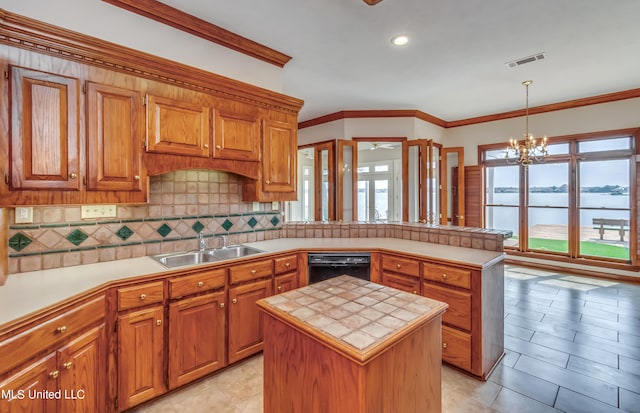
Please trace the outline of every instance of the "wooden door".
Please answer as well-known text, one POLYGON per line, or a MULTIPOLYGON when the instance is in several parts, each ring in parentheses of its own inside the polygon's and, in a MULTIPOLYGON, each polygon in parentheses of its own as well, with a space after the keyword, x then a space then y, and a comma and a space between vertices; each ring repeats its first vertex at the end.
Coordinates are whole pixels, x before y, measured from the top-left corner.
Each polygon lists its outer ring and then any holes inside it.
POLYGON ((443 148, 441 152, 441 173, 440 177, 441 185, 441 224, 445 225, 449 224, 457 226, 465 226, 465 188, 464 165, 464 148, 459 147, 453 148, 443 148))
POLYGON ((142 97, 139 92, 91 82, 87 82, 87 190, 124 191, 140 191, 143 187, 141 171, 141 155, 144 137, 144 115, 142 103, 142 97))
POLYGON ((146 99, 147 105, 147 151, 152 152, 203 157, 210 157, 211 130, 210 126, 211 108, 199 103, 157 96, 148 94, 146 99))
POLYGON ((118 317, 118 348, 119 404, 122 411, 166 392, 164 377, 163 355, 164 343, 164 306, 157 306, 132 312, 118 317))
POLYGON ((262 349, 263 335, 262 321, 255 301, 272 295, 272 281, 269 279, 266 280, 258 281, 236 287, 230 288, 229 293, 230 302, 229 307, 229 338, 228 359, 229 363, 233 363, 258 352, 262 349))
POLYGON ((297 157, 297 125, 279 121, 264 120, 262 152, 263 150, 262 175, 262 188, 264 192, 272 192, 287 193, 296 191, 297 157))
POLYGON ((225 366, 225 302, 225 291, 200 296, 181 300, 170 304, 169 313, 169 387, 173 389, 219 369, 225 366))
POLYGON ((8 378, 4 381, 0 383, 0 391, 3 392, 0 398, 0 411, 4 413, 47 413, 56 411, 56 401, 52 399, 48 399, 38 396, 32 392, 53 391, 58 391, 57 378, 59 371, 56 365, 56 353, 51 353, 44 358, 28 366, 23 370, 8 378))
POLYGON ((80 190, 79 131, 79 110, 78 79, 12 66, 10 71, 11 75, 10 107, 11 119, 10 145, 11 171, 11 189, 80 190))
POLYGON ((106 411, 105 399, 106 391, 106 385, 104 324, 92 329, 76 339, 58 351, 58 366, 60 370, 59 381, 59 388, 64 396, 59 402, 59 412, 91 412, 106 411))
POLYGON ((285 274, 275 277, 275 293, 278 294, 286 292, 298 288, 298 272, 293 272, 291 273, 285 274))
POLYGON ((224 101, 216 111, 215 119, 214 149, 213 154, 214 158, 245 161, 256 161, 260 160, 260 149, 258 111, 256 107, 231 101, 224 101))

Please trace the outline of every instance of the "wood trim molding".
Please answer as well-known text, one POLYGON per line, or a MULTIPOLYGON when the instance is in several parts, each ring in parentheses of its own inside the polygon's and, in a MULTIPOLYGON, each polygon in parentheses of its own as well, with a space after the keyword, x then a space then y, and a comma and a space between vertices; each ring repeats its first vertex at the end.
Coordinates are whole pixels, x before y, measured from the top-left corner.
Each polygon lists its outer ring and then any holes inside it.
MULTIPOLYGON (((354 110, 337 112, 301 122, 298 124, 299 129, 315 126, 337 120, 352 118, 374 118, 397 117, 414 117, 444 128, 451 128, 508 119, 512 118, 525 116, 525 109, 512 111, 453 121, 446 121, 428 114, 419 110, 354 110)), ((622 100, 636 98, 640 98, 640 88, 600 95, 534 107, 529 109, 529 115, 556 111, 612 102, 622 100)))
POLYGON ((297 114, 304 103, 302 100, 169 60, 45 23, 0 9, 0 44, 6 45, 110 70, 175 85, 225 98, 233 99, 268 108, 297 114))
POLYGON ((223 28, 155 0, 102 0, 105 2, 180 30, 244 54, 277 66, 282 67, 291 60, 290 56, 229 31, 223 28))
POLYGON ((0 286, 4 285, 9 274, 8 265, 8 229, 9 225, 8 210, 7 208, 0 208, 0 286))

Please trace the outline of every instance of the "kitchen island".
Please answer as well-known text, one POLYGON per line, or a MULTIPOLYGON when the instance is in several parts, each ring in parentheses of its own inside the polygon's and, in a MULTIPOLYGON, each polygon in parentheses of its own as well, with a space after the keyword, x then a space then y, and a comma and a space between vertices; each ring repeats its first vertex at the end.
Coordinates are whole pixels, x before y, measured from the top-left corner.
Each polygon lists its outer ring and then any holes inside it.
POLYGON ((441 412, 441 318, 448 304, 348 276, 342 276, 258 301, 262 314, 264 330, 264 413, 325 412, 366 413, 395 411, 408 413, 441 412))

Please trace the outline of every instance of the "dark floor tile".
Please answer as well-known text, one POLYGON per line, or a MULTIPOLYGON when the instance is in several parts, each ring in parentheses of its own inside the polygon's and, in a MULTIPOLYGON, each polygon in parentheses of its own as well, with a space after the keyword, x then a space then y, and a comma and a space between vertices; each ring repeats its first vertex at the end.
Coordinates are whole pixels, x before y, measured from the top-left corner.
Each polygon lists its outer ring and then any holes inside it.
POLYGON ((605 382, 568 370, 546 362, 522 355, 516 364, 515 369, 520 370, 529 374, 558 385, 598 400, 607 404, 614 406, 618 406, 618 388, 605 382))
POLYGON ((538 344, 508 336, 505 336, 505 348, 518 353, 522 355, 526 355, 532 358, 546 361, 562 368, 566 367, 569 358, 569 354, 547 347, 538 344))
POLYGON ((619 395, 620 401, 619 405, 621 409, 628 412, 635 413, 640 413, 640 394, 628 391, 624 389, 620 389, 620 393, 619 395))
POLYGON ((504 365, 509 367, 513 367, 517 361, 520 356, 520 353, 505 349, 505 353, 500 363, 504 365))
POLYGON ((502 388, 491 407, 503 413, 512 413, 516 412, 521 413, 559 413, 560 411, 507 388, 502 388))
POLYGON ((581 319, 582 323, 600 327, 606 328, 620 332, 632 334, 637 334, 638 328, 626 323, 616 322, 606 320, 588 315, 583 315, 581 319))
POLYGON ((619 356, 619 368, 624 371, 636 374, 640 371, 640 360, 638 359, 631 358, 624 356, 619 356))
POLYGON ((531 329, 520 327, 516 325, 505 322, 504 329, 504 334, 524 340, 529 341, 533 335, 535 331, 531 329))
POLYGON ((636 329, 640 330, 640 318, 636 316, 626 313, 624 313, 619 315, 619 319, 618 321, 622 324, 624 324, 635 327, 636 329))
POLYGON ((520 317, 510 313, 505 319, 505 329, 508 323, 519 327, 537 331, 551 335, 571 341, 575 338, 576 331, 562 327, 554 323, 550 323, 542 321, 540 322, 520 317))
POLYGON ((541 312, 530 310, 523 308, 515 306, 505 306, 505 313, 509 314, 513 314, 523 318, 525 318, 536 321, 541 321, 545 314, 541 312))
POLYGON ((542 312, 547 316, 554 316, 560 318, 564 320, 570 320, 574 321, 579 322, 582 316, 582 314, 578 312, 570 312, 566 310, 554 308, 547 306, 538 305, 534 303, 529 302, 521 301, 517 306, 535 311, 542 312))
POLYGON ((523 372, 500 364, 491 375, 490 380, 504 387, 529 397, 552 407, 556 398, 559 386, 543 380, 523 372))
MULTIPOLYGON (((640 393, 640 376, 632 373, 579 357, 571 355, 566 369, 568 369, 585 375, 634 392, 640 393)), ((635 372, 640 374, 640 371, 635 372)))
POLYGON ((623 412, 623 411, 614 406, 599 401, 565 388, 560 388, 557 400, 555 404, 555 408, 568 413, 604 413, 623 412))
POLYGON ((614 329, 586 324, 579 321, 573 320, 556 315, 546 315, 542 322, 567 329, 573 330, 614 341, 617 341, 618 337, 618 332, 614 329))
POLYGON ((609 295, 604 296, 588 292, 581 297, 585 299, 587 306, 592 305, 605 305, 611 307, 618 307, 618 299, 613 297, 609 295))
MULTIPOLYGON (((618 342, 634 346, 640 346, 640 336, 635 334, 624 333, 620 333, 618 336, 618 342)), ((640 334, 640 330, 639 329, 638 334, 640 334)))
POLYGON ((564 297, 557 297, 552 303, 549 307, 555 308, 572 311, 573 312, 581 312, 585 307, 585 300, 581 299, 576 299, 564 297))
POLYGON ((585 306, 581 311, 582 314, 600 318, 610 321, 617 322, 619 321, 619 314, 616 312, 608 311, 603 309, 599 309, 585 306))
POLYGON ((637 345, 632 345, 616 342, 578 332, 574 341, 578 343, 603 349, 614 354, 622 355, 637 359, 640 359, 640 343, 634 343, 637 345))
POLYGON ((542 333, 536 332, 531 340, 533 343, 570 354, 575 355, 611 366, 617 368, 618 366, 618 355, 611 353, 605 349, 593 347, 570 341, 565 340, 542 333))

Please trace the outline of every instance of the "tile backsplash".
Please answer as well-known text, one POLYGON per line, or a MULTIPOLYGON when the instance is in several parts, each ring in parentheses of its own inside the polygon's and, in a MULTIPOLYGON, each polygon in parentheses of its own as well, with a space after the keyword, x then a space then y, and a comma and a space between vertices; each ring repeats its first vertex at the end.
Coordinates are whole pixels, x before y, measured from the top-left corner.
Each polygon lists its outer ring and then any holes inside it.
MULTIPOLYGON (((252 242, 280 237, 283 219, 280 211, 271 211, 271 203, 259 204, 259 211, 253 211, 253 203, 241 202, 241 178, 236 175, 220 171, 188 170, 169 173, 150 178, 150 198, 148 204, 137 206, 117 206, 117 218, 99 219, 81 219, 81 206, 34 207, 33 215, 34 221, 29 224, 10 224, 9 229, 9 273, 16 273, 137 257, 197 248, 197 236, 201 230, 209 240, 210 247, 218 246, 218 236, 228 234, 230 243, 252 242)), ((9 222, 14 223, 14 210, 10 209, 9 222)))

